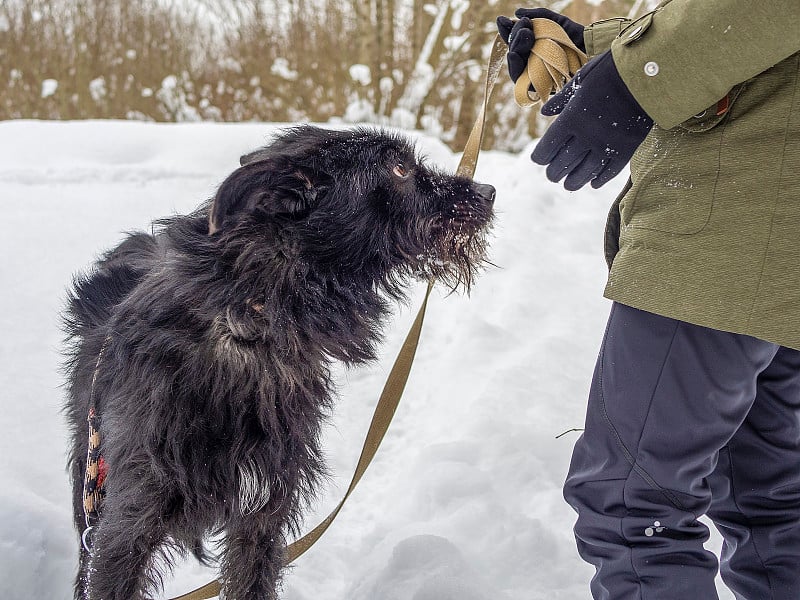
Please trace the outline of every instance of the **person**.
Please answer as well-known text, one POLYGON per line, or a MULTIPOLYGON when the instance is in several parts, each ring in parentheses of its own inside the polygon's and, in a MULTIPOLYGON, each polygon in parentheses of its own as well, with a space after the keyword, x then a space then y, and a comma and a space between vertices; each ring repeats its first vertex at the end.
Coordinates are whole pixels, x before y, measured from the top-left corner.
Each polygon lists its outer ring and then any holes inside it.
POLYGON ((738 600, 797 600, 800 596, 800 6, 796 0, 667 0, 641 18, 604 21, 585 27, 547 9, 519 9, 516 22, 499 16, 498 29, 507 42, 509 74, 519 77, 535 40, 530 19, 543 17, 558 22, 573 40, 592 57, 570 83, 543 104, 542 113, 557 116, 533 150, 532 161, 546 166, 547 177, 571 190, 605 185, 630 163, 630 178, 610 211, 605 248, 610 270, 605 295, 613 303, 590 389, 585 429, 575 446, 564 489, 565 498, 578 514, 574 530, 580 556, 597 568, 590 585, 594 599, 717 599, 716 570, 738 600), (710 535, 700 516, 707 514, 724 537, 720 560, 702 545, 710 535))

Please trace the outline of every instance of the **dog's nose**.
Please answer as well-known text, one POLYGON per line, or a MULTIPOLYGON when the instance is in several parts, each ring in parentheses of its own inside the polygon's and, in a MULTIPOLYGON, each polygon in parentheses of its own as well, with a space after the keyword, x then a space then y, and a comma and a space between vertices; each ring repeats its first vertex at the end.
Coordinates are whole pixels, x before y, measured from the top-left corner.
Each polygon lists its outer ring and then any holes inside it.
POLYGON ((490 185, 486 184, 481 184, 479 183, 475 185, 475 189, 479 196, 486 200, 489 204, 493 204, 496 195, 496 191, 494 187, 490 185))

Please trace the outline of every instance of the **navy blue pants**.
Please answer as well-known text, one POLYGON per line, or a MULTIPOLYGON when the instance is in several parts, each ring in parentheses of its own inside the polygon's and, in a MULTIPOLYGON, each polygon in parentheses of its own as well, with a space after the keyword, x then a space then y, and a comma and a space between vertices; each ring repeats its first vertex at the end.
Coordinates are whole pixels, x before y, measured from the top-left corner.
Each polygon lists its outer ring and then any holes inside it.
POLYGON ((800 596, 800 352, 747 336, 711 330, 614 303, 593 379, 584 433, 576 444, 564 494, 578 514, 575 531, 579 554, 597 569, 590 586, 595 600, 717 600, 714 580, 718 567, 717 557, 703 548, 709 531, 697 518, 707 513, 725 539, 719 566, 723 579, 739 600, 798 600, 800 596))

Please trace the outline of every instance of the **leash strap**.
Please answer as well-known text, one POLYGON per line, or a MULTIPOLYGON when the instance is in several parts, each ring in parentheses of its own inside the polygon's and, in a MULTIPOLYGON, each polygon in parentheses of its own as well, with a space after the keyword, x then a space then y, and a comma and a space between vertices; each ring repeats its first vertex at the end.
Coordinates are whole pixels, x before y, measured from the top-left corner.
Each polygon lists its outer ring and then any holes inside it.
POLYGON ((479 113, 467 141, 460 161, 456 171, 457 175, 472 178, 475 172, 479 153, 484 135, 484 129, 488 104, 499 73, 504 64, 507 50, 502 38, 498 34, 495 38, 491 49, 484 89, 483 99, 479 113))
POLYGON ((96 396, 95 389, 102 359, 106 351, 110 338, 106 337, 99 353, 91 381, 88 417, 88 437, 86 467, 83 489, 83 506, 86 528, 82 537, 84 547, 89 551, 87 533, 98 522, 100 513, 105 496, 105 490, 103 486, 106 475, 106 467, 104 459, 101 453, 101 441, 99 427, 99 419, 96 409, 96 396))
POLYGON ((351 482, 342 500, 326 519, 309 533, 288 546, 287 551, 287 563, 293 562, 313 545, 329 527, 359 482, 375 455, 389 427, 403 393, 414 359, 422 328, 428 300, 434 284, 432 279, 428 284, 422 304, 392 368, 377 405, 351 482))
POLYGON ((515 85, 514 91, 516 103, 522 107, 528 107, 540 102, 546 101, 551 94, 560 90, 588 60, 587 56, 575 45, 560 25, 546 18, 534 18, 532 22, 535 41, 527 65, 526 71, 520 76, 515 85))
MULTIPOLYGON (((339 513, 361 479, 375 455, 389 427, 400 401, 411 369, 421 333, 428 300, 434 283, 430 280, 421 306, 402 347, 395 361, 374 412, 354 475, 343 498, 331 513, 314 529, 287 547, 287 564, 292 563, 312 546, 325 532, 339 513)), ((481 109, 468 139, 457 170, 457 175, 471 178, 474 174, 482 140, 489 99, 506 54, 505 44, 498 34, 495 39, 492 47, 481 109)), ((195 590, 170 600, 206 600, 218 596, 221 590, 220 581, 213 581, 195 590)))
POLYGON ((95 408, 91 407, 88 414, 88 441, 86 465, 83 493, 83 505, 86 525, 89 529, 97 523, 105 494, 103 486, 104 480, 104 461, 100 451, 100 444, 99 421, 95 408))

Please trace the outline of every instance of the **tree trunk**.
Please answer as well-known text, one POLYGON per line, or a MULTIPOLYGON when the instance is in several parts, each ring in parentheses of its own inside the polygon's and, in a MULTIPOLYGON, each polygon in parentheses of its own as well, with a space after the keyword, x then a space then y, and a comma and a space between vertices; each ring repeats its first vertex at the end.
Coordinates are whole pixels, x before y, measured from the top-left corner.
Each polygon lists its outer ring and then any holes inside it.
POLYGON ((441 0, 438 6, 436 16, 427 33, 425 40, 416 57, 414 69, 410 74, 402 95, 398 100, 397 107, 414 116, 414 127, 419 127, 422 107, 432 88, 435 80, 434 72, 442 46, 442 34, 446 18, 450 12, 450 0, 441 0))

